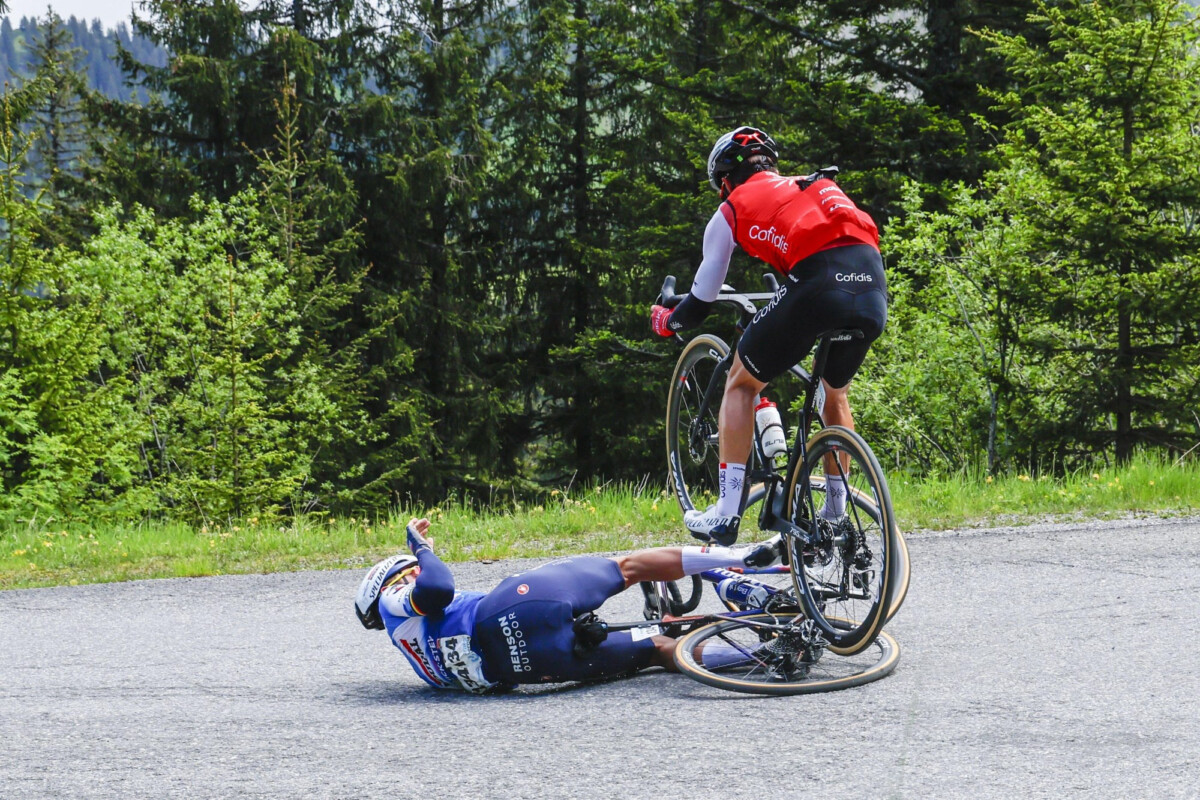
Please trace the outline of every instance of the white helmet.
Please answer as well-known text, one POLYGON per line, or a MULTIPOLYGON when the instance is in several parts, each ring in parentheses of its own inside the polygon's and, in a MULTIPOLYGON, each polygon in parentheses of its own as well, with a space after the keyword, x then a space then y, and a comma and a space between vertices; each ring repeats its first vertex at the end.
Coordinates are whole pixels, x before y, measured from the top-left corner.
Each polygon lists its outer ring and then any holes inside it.
POLYGON ((399 554, 379 562, 370 569, 360 584, 355 601, 355 609, 361 623, 368 629, 383 629, 385 626, 378 609, 379 596, 383 585, 392 577, 417 565, 418 561, 415 556, 408 554, 399 554))

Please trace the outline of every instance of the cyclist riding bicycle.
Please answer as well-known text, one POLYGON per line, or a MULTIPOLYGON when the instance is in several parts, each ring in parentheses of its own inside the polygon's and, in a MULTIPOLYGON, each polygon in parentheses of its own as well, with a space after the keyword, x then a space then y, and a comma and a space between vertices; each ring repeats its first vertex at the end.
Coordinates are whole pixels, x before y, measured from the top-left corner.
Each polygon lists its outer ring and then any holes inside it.
MULTIPOLYGON (((505 690, 519 684, 595 680, 628 675, 652 665, 675 671, 673 656, 675 640, 662 635, 647 636, 631 631, 610 632, 601 643, 577 642, 575 619, 600 607, 604 601, 640 581, 668 581, 716 568, 759 565, 774 554, 770 547, 729 548, 693 546, 649 549, 614 558, 584 556, 557 560, 506 578, 489 593, 457 591, 450 569, 434 554, 427 519, 413 519, 405 528, 410 554, 399 554, 373 565, 362 581, 354 603, 358 618, 366 629, 385 629, 420 678, 433 687, 483 693, 505 690)), ((742 651, 709 647, 704 662, 710 666, 725 658, 744 658, 742 651)))
MULTIPOLYGON (((886 283, 876 224, 858 208, 829 176, 834 168, 803 178, 778 174, 776 141, 762 131, 746 125, 719 137, 706 164, 710 183, 723 200, 704 230, 703 257, 690 291, 673 310, 654 304, 651 313, 652 330, 665 338, 697 325, 707 316, 723 284, 735 245, 769 264, 786 278, 773 298, 754 317, 741 336, 725 387, 719 418, 719 501, 705 510, 691 510, 685 513, 685 525, 695 538, 728 546, 737 540, 741 497, 752 444, 755 400, 765 385, 805 357, 821 334, 834 329, 859 329, 864 336, 831 344, 823 384, 826 397, 823 415, 825 424, 855 427, 846 393, 850 381, 860 367, 872 342, 881 334, 887 318, 886 283)), ((847 489, 843 480, 830 479, 821 516, 835 523, 844 515, 847 489)))

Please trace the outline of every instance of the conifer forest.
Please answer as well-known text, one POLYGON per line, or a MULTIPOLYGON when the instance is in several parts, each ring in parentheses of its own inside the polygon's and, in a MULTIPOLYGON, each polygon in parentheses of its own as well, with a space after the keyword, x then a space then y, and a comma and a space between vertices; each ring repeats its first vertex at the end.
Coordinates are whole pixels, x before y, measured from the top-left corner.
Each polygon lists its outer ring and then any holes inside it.
MULTIPOLYGON (((410 502, 506 503, 571 485, 665 483, 663 420, 667 383, 680 347, 651 333, 648 312, 667 274, 685 291, 700 261, 702 233, 720 198, 707 185, 706 158, 717 136, 744 123, 772 133, 785 175, 837 164, 841 187, 878 222, 889 285, 889 323, 849 390, 858 427, 890 473, 1063 473, 1151 452, 1171 460, 1200 458, 1200 35, 1194 6, 1174 0, 887 0, 378 0, 264 0, 147 0, 116 35, 51 15, 0 29, 6 77, 0 117, 0 517, 209 518, 383 509, 410 502)), ((736 254, 727 282, 744 291, 763 291, 766 265, 736 254)), ((704 327, 732 342, 734 317, 717 311, 704 327)), ((786 381, 769 393, 785 407, 797 393, 786 381)))

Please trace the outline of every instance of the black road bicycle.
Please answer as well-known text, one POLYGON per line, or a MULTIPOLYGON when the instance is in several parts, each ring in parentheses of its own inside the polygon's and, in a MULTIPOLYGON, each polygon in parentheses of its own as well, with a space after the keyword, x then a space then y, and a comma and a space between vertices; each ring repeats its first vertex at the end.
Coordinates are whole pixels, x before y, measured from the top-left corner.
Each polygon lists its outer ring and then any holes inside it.
MULTIPOLYGON (((786 566, 763 578, 778 593, 790 593, 803 617, 819 630, 832 653, 847 657, 868 649, 904 600, 909 580, 908 552, 895 520, 887 483, 879 463, 866 442, 856 432, 840 426, 824 426, 821 417, 824 395, 820 384, 831 343, 863 335, 860 330, 825 331, 816 345, 811 372, 796 364, 789 371, 800 380, 804 396, 790 449, 779 457, 766 457, 756 428, 741 506, 744 525, 751 507, 759 503, 758 526, 764 532, 782 534, 786 566), (820 514, 827 480, 843 478, 850 489, 844 517, 830 521, 820 514)), ((732 364, 732 348, 715 335, 703 334, 687 340, 670 381, 667 406, 666 443, 670 485, 683 511, 697 507, 697 501, 716 491, 719 465, 717 420, 726 376, 732 364)), ((766 275, 769 292, 742 294, 725 284, 716 301, 739 312, 738 332, 743 331, 758 311, 757 303, 767 303, 779 288, 773 275, 766 275)), ((653 596, 659 594, 665 611, 685 613, 698 605, 702 582, 696 579, 686 600, 677 587, 647 588, 647 616, 653 615, 653 596)), ((675 277, 667 276, 657 303, 671 308, 683 299, 674 293, 675 277)))
MULTIPOLYGON (((680 672, 697 681, 723 689, 754 694, 783 695, 824 692, 861 685, 883 678, 893 671, 899 660, 900 646, 887 632, 881 631, 853 654, 829 657, 830 643, 823 630, 801 610, 790 587, 779 588, 763 579, 777 571, 710 569, 694 577, 702 584, 706 582, 728 599, 726 613, 674 617, 666 608, 673 602, 661 583, 649 584, 646 620, 611 624, 590 612, 575 619, 576 650, 582 655, 605 639, 610 631, 633 630, 644 636, 664 634, 678 638, 673 657, 680 672), (719 658, 714 660, 712 650, 719 650, 719 658)), ((848 621, 826 618, 838 630, 848 630, 854 625, 848 621)))

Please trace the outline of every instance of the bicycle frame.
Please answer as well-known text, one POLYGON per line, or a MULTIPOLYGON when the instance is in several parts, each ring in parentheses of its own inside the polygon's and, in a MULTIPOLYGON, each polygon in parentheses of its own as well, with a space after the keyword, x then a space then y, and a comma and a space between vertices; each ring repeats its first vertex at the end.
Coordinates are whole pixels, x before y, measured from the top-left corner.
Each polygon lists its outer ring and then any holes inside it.
MULTIPOLYGON (((784 498, 782 488, 786 475, 791 475, 798 462, 807 459, 807 441, 810 428, 815 420, 819 427, 825 426, 815 407, 829 350, 833 342, 847 340, 851 334, 838 330, 820 336, 813 359, 813 368, 811 374, 797 363, 787 370, 800 379, 806 396, 800 410, 795 440, 789 451, 788 463, 782 475, 775 469, 773 460, 764 456, 757 433, 752 438, 761 468, 748 473, 741 505, 744 510, 748 497, 749 486, 758 481, 763 482, 767 490, 759 516, 759 528, 793 536, 805 545, 813 544, 814 532, 804 530, 783 517, 784 498)), ((755 301, 765 301, 773 297, 773 293, 742 294, 723 291, 714 302, 732 305, 743 311, 737 327, 739 335, 757 312, 755 301)), ((703 417, 718 396, 723 394, 722 387, 733 362, 736 347, 717 363, 698 410, 698 416, 703 417)), ((807 470, 799 489, 801 497, 808 497, 809 486, 807 470)), ((773 284, 773 276, 767 275, 768 282, 773 284)))
MULTIPOLYGON (((763 608, 745 608, 739 611, 678 616, 656 613, 640 621, 609 623, 592 615, 583 615, 576 620, 574 627, 577 636, 593 642, 599 642, 611 632, 658 627, 662 630, 673 629, 676 636, 704 625, 723 620, 733 620, 765 613, 763 608)), ((747 569, 740 572, 724 569, 709 569, 698 574, 701 579, 715 586, 723 580, 735 578, 750 584, 755 589, 761 589, 770 597, 789 594, 774 586, 754 580, 753 574, 774 574, 787 571, 787 567, 771 567, 760 570, 747 569)), ((783 630, 804 615, 795 597, 788 597, 789 604, 777 609, 780 623, 771 624, 754 621, 744 621, 745 625, 764 629, 783 630)), ((768 607, 766 613, 772 613, 768 607)))

